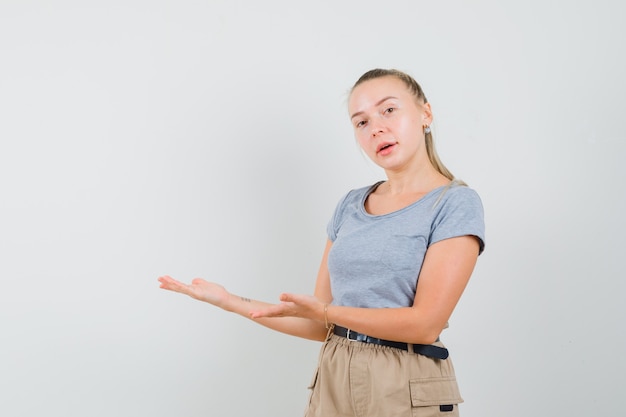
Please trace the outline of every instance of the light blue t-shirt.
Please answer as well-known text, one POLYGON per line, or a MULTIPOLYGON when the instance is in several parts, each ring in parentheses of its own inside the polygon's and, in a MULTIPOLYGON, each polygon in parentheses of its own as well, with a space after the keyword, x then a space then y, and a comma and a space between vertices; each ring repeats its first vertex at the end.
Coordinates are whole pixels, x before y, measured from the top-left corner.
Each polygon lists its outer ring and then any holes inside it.
POLYGON ((328 258, 328 266, 334 305, 373 308, 409 307, 413 304, 418 278, 426 251, 431 244, 449 238, 467 235, 476 236, 479 240, 481 254, 484 248, 484 224, 482 203, 477 193, 471 189, 453 182, 450 186, 436 188, 414 203, 400 210, 382 215, 371 215, 366 212, 364 206, 367 197, 380 183, 351 191, 341 199, 327 228, 328 236, 333 243, 328 258))

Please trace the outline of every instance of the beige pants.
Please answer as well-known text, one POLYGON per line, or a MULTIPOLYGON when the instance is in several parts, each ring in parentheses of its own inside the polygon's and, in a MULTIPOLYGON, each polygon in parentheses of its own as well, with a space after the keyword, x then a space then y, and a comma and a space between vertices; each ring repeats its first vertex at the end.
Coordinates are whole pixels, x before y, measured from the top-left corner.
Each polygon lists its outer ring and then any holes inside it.
POLYGON ((460 396, 452 364, 449 358, 445 360, 435 359, 398 349, 348 340, 332 334, 322 348, 319 365, 309 388, 312 390, 305 417, 425 417, 438 416, 453 417, 458 416, 458 404, 464 401, 460 396))

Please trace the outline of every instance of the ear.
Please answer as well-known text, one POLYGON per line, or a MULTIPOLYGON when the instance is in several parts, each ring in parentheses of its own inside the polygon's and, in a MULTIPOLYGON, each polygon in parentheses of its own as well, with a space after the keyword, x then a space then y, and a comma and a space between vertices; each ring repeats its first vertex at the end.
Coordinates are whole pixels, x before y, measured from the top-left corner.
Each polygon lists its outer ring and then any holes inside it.
POLYGON ((422 126, 430 126, 433 120, 433 117, 432 110, 429 102, 422 104, 423 113, 422 118, 422 126))

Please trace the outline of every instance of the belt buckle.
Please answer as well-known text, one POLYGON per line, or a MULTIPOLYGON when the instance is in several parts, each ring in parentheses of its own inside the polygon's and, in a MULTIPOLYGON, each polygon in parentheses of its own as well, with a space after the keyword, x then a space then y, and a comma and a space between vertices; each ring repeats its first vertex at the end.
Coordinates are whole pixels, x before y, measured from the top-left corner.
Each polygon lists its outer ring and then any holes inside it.
POLYGON ((355 336, 355 339, 351 339, 350 336, 351 333, 356 333, 358 336, 358 332, 354 332, 349 329, 347 329, 346 334, 346 338, 351 342, 357 342, 357 336, 355 336))
POLYGON ((369 337, 358 332, 347 329, 346 334, 346 338, 351 342, 368 342, 369 337), (354 339, 350 338, 350 334, 354 334, 354 339))

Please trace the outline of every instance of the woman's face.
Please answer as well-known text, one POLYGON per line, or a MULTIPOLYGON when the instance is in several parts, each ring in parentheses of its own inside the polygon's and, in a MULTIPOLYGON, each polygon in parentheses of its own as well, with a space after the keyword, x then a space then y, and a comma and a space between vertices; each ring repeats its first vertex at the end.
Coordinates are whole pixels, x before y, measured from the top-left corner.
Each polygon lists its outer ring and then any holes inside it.
POLYGON ((355 88, 350 96, 348 106, 352 124, 357 141, 364 151, 373 162, 387 170, 396 170, 404 168, 411 164, 420 163, 421 158, 427 158, 424 142, 423 128, 431 123, 432 115, 429 103, 419 103, 416 98, 402 81, 392 76, 387 76, 364 82, 355 88))

